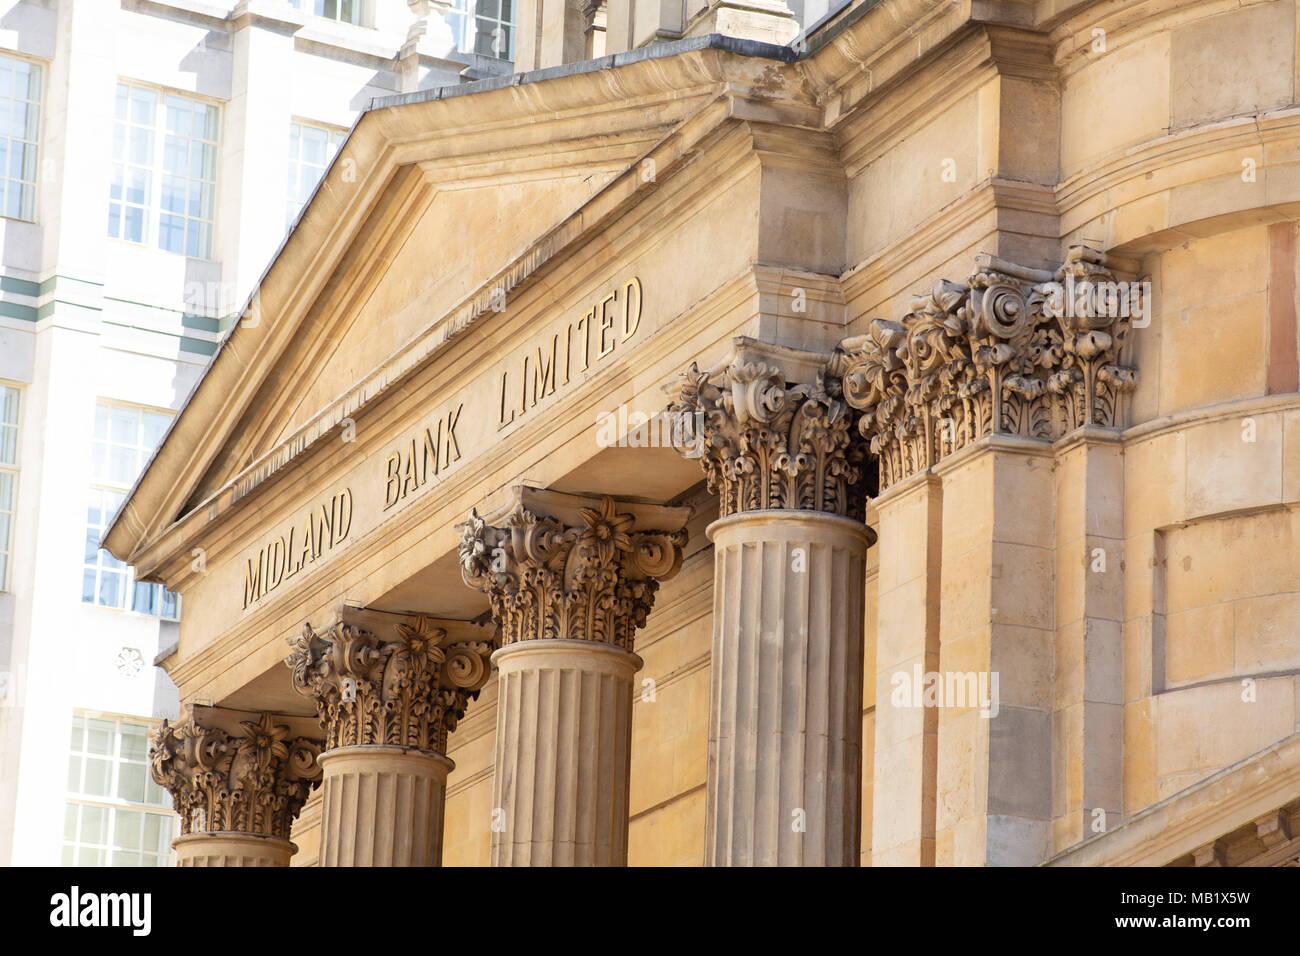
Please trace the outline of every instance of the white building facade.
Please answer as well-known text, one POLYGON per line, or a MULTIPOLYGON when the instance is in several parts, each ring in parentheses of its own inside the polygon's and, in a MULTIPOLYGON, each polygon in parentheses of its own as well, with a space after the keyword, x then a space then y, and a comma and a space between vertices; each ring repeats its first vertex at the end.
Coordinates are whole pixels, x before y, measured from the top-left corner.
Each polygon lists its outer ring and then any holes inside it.
POLYGON ((29 0, 0 4, 0 864, 161 865, 169 862, 175 825, 169 798, 148 779, 146 731, 178 710, 176 688, 152 661, 176 642, 180 601, 157 584, 135 583, 130 570, 98 547, 100 534, 137 478, 223 336, 235 321, 275 321, 244 305, 355 118, 373 98, 509 73, 515 33, 512 0, 241 0, 29 0))

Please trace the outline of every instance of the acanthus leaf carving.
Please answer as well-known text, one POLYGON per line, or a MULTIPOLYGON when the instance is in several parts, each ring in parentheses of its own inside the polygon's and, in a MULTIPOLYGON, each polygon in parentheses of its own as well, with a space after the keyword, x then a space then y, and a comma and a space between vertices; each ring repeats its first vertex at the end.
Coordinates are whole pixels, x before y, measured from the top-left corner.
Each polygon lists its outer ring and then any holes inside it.
POLYGON ((152 779, 171 794, 181 822, 181 834, 230 831, 288 839, 292 823, 322 772, 316 760, 321 750, 317 741, 292 735, 289 727, 276 721, 272 714, 262 714, 257 720, 240 722, 241 731, 234 735, 220 728, 204 726, 192 718, 175 725, 166 720, 151 735, 150 766, 152 779))
POLYGON ((307 626, 289 641, 291 650, 284 663, 292 669, 294 689, 316 701, 320 723, 325 732, 324 751, 346 746, 389 745, 445 753, 448 735, 487 680, 493 643, 486 640, 466 640, 452 636, 446 628, 435 626, 425 615, 395 624, 387 641, 368 629, 341 621, 320 633, 307 626))
MULTIPOLYGON (((634 514, 621 512, 615 499, 606 496, 576 509, 572 524, 519 503, 492 525, 474 509, 460 528, 462 577, 468 585, 487 593, 505 645, 526 640, 568 639, 600 642, 631 651, 637 629, 644 626, 660 582, 678 572, 687 538, 683 516, 675 529, 638 528, 634 514)), ((681 509, 659 509, 668 514, 681 509)))
POLYGON ((1121 427, 1124 397, 1136 387, 1136 369, 1119 363, 1132 324, 1125 293, 1123 308, 1113 290, 1120 287, 1100 252, 1076 245, 1056 273, 1025 268, 985 254, 976 258, 975 270, 965 283, 938 281, 929 294, 914 299, 901 322, 873 319, 865 334, 841 342, 828 366, 829 374, 841 377, 846 402, 860 413, 858 428, 879 460, 881 489, 922 471, 965 446, 995 433, 1053 441, 1083 426, 1121 427))
POLYGON ((701 459, 708 489, 718 495, 720 516, 755 510, 799 509, 861 518, 865 491, 865 452, 851 435, 857 414, 845 401, 838 374, 820 373, 812 384, 793 384, 775 365, 739 359, 720 369, 704 373, 694 362, 667 390, 672 398, 667 410, 679 423, 683 454, 701 459))

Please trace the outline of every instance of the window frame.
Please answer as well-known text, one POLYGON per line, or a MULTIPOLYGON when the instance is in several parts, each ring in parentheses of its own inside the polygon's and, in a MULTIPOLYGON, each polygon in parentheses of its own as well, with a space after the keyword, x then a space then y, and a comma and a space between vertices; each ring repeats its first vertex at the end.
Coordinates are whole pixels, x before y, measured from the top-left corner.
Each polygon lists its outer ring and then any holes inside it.
MULTIPOLYGON (((41 203, 40 175, 43 132, 45 121, 45 95, 47 91, 48 63, 37 58, 24 55, 18 51, 5 49, 0 51, 0 56, 8 59, 25 63, 40 70, 38 100, 34 101, 27 100, 23 102, 35 103, 37 110, 37 127, 35 133, 35 140, 31 142, 36 150, 34 178, 31 183, 33 194, 31 219, 25 219, 19 216, 10 216, 5 213, 3 202, 0 202, 0 219, 33 224, 39 223, 41 203)), ((13 181, 4 170, 0 170, 0 183, 7 183, 13 181)), ((6 134, 4 138, 10 143, 14 141, 6 134)), ((9 155, 6 151, 6 162, 9 155)), ((24 144, 30 141, 22 140, 24 144)))
MULTIPOLYGON (((130 90, 143 90, 156 96, 151 129, 154 140, 148 169, 150 176, 148 200, 144 206, 144 222, 141 241, 126 237, 123 222, 128 204, 125 198, 127 187, 124 177, 122 198, 115 200, 112 195, 112 181, 109 187, 109 216, 115 203, 122 209, 117 236, 104 225, 108 240, 199 261, 218 262, 218 216, 222 163, 221 157, 226 104, 211 97, 133 79, 117 77, 114 94, 113 137, 116 138, 119 121, 116 115, 117 88, 126 87, 128 91, 127 129, 133 125, 130 116, 130 90), (208 238, 209 256, 199 256, 167 249, 161 245, 162 198, 163 180, 169 174, 165 171, 167 132, 167 98, 172 96, 216 109, 216 140, 208 141, 188 134, 184 137, 187 142, 210 142, 214 152, 212 188, 212 216, 208 238)), ((110 177, 118 163, 115 152, 110 155, 110 177)), ((184 214, 184 221, 207 222, 184 214)), ((124 159, 121 164, 126 168, 135 165, 124 159)), ((187 176, 186 183, 195 181, 187 176)))
POLYGON ((518 12, 516 0, 497 0, 498 17, 480 15, 478 9, 480 0, 452 0, 452 6, 446 15, 452 30, 457 50, 462 53, 490 57, 505 62, 513 62, 515 58, 518 28, 517 19, 518 12), (478 24, 480 20, 508 29, 508 41, 505 55, 478 53, 475 41, 478 35, 478 24), (502 20, 499 15, 501 5, 508 1, 512 6, 511 20, 502 20))
MULTIPOLYGON (((357 22, 345 19, 339 16, 330 16, 324 13, 316 13, 316 7, 318 0, 288 0, 290 6, 311 17, 332 23, 364 29, 373 29, 374 25, 372 0, 352 0, 359 11, 359 17, 357 22)), ((341 8, 341 4, 346 0, 334 0, 337 9, 341 8)), ((326 0, 320 0, 323 4, 326 0)))
POLYGON ((295 116, 290 119, 289 135, 290 153, 286 175, 286 217, 285 226, 286 232, 293 227, 310 200, 311 192, 301 203, 297 203, 291 188, 293 184, 290 180, 294 171, 298 172, 300 178, 303 165, 301 158, 301 137, 296 157, 292 152, 294 127, 302 127, 326 133, 330 136, 331 149, 312 186, 313 193, 349 135, 347 129, 330 124, 304 119, 295 116), (287 214, 290 204, 296 204, 298 209, 291 215, 287 214))
POLYGON ((142 859, 146 855, 155 860, 157 866, 173 866, 176 852, 169 846, 179 833, 180 819, 174 808, 170 794, 152 781, 147 743, 150 734, 160 723, 162 718, 150 719, 90 710, 75 710, 71 728, 75 733, 81 721, 80 749, 74 749, 70 737, 67 743, 68 766, 64 783, 64 828, 60 846, 60 858, 64 865, 95 866, 77 861, 82 848, 100 852, 107 860, 99 866, 144 865, 112 862, 118 852, 133 854, 142 859), (166 854, 140 846, 133 849, 114 845, 119 811, 157 816, 170 819, 170 834, 166 854), (135 801, 119 796, 122 767, 128 764, 145 768, 145 801, 135 801), (113 726, 113 753, 109 755, 91 754, 88 749, 91 720, 111 722, 113 726), (88 758, 107 761, 110 766, 107 788, 109 795, 88 793, 84 790, 88 758), (105 809, 105 831, 101 842, 82 841, 83 808, 105 809), (137 727, 144 730, 146 748, 142 758, 127 758, 122 755, 123 726, 137 727), (76 816, 73 837, 68 836, 69 812, 75 808, 76 816), (77 790, 72 788, 73 760, 78 760, 77 790), (163 802, 149 803, 151 788, 158 791, 163 802))

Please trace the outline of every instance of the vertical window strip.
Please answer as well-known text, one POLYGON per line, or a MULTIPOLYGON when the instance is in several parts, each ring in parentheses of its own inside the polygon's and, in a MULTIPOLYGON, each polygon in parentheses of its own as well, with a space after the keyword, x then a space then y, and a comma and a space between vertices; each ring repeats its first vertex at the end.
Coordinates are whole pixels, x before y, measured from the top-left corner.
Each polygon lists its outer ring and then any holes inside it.
POLYGON ((0 592, 8 590, 10 568, 12 563, 13 533, 15 521, 18 473, 20 390, 14 386, 0 385, 0 592))
POLYGON ((119 82, 116 99, 108 233, 111 237, 154 246, 193 258, 210 259, 213 254, 217 154, 220 120, 220 108, 199 100, 119 82))
POLYGON ((344 134, 340 131, 304 123, 293 122, 290 127, 290 139, 287 200, 286 207, 286 229, 293 225, 342 142, 344 134))
POLYGON ((91 484, 89 492, 83 565, 82 602, 161 616, 173 620, 179 618, 179 597, 158 584, 135 581, 132 569, 99 547, 99 541, 130 488, 161 441, 171 419, 170 413, 100 400, 96 405, 92 449, 91 484))
POLYGON ((79 713, 74 716, 71 735, 62 863, 71 866, 164 866, 169 864, 178 820, 171 808, 171 797, 153 782, 149 774, 148 734, 152 727, 150 723, 79 713))
POLYGON ((43 70, 40 65, 8 56, 0 56, 0 216, 34 222, 38 158, 39 120, 43 70))

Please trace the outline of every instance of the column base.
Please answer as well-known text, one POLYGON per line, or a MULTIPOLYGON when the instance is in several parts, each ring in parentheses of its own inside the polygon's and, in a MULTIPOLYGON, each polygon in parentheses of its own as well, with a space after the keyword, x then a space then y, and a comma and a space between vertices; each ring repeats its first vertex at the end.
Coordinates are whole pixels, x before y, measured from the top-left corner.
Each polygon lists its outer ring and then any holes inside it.
POLYGON ((864 643, 865 560, 869 530, 860 521, 821 512, 764 510, 733 514, 713 522, 706 530, 715 547, 715 566, 709 757, 706 797, 706 864, 716 866, 855 866, 860 853, 862 683, 864 643))

